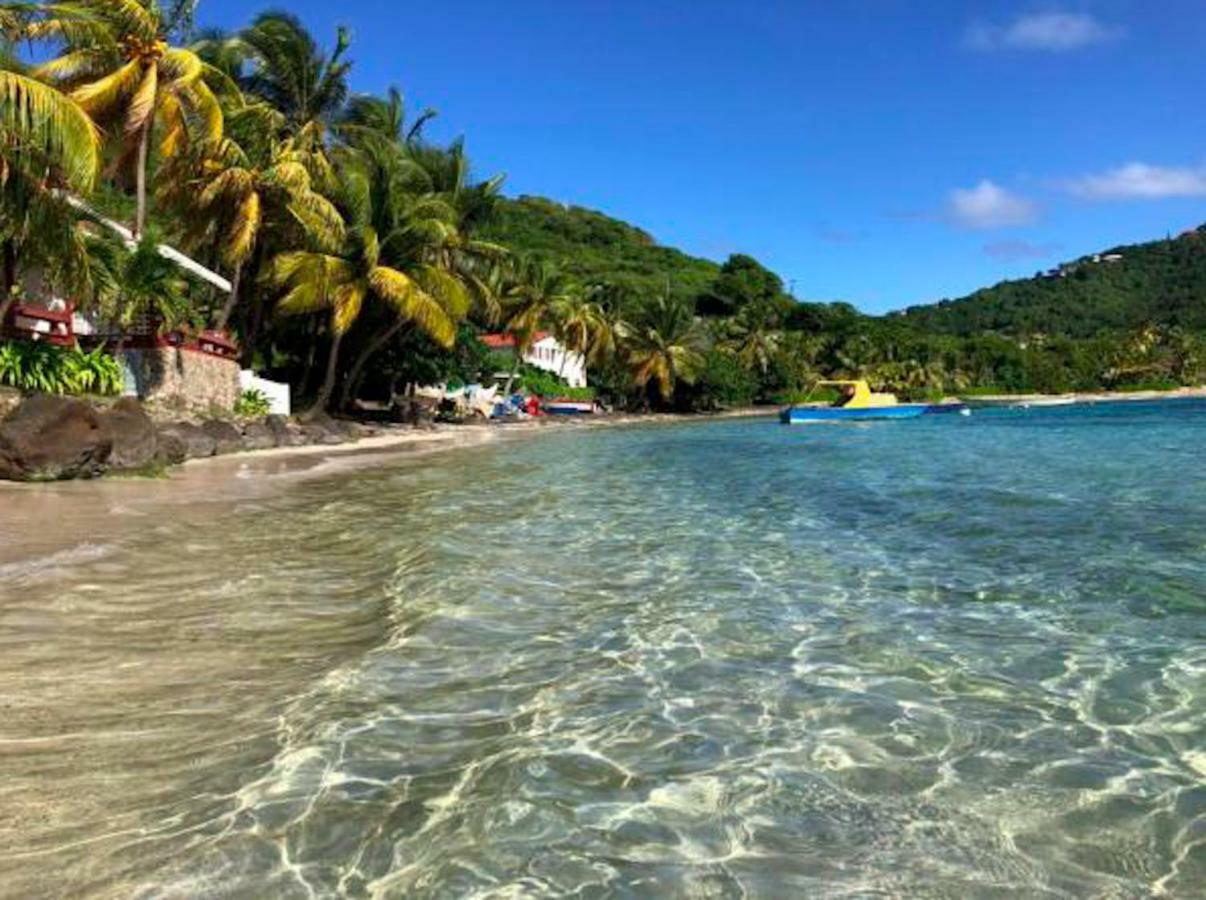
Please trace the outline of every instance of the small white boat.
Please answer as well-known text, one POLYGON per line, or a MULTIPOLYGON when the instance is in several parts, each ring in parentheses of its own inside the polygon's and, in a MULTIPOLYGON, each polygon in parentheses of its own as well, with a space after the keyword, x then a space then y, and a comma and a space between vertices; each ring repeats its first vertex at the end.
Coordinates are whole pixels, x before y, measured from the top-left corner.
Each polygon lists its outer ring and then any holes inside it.
POLYGON ((578 401, 566 399, 553 399, 542 402, 542 407, 545 413, 551 415, 585 415, 594 414, 596 406, 594 400, 586 401, 578 401))

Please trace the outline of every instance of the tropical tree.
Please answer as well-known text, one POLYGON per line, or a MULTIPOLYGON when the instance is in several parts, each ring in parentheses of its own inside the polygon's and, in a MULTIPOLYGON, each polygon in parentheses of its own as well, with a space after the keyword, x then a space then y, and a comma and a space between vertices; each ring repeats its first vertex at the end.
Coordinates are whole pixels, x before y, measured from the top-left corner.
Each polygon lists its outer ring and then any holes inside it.
POLYGON ((214 142, 222 135, 222 111, 204 78, 205 66, 193 52, 167 44, 166 29, 170 25, 158 0, 78 0, 61 4, 42 4, 22 27, 22 37, 52 43, 61 54, 35 68, 33 75, 64 90, 101 127, 114 126, 120 133, 121 152, 117 165, 133 164, 137 202, 134 232, 139 236, 145 229, 147 210, 147 174, 153 131, 157 119, 164 127, 158 150, 165 159, 185 149, 192 133, 214 142))
MULTIPOLYGON (((94 260, 106 270, 97 276, 97 311, 102 319, 120 325, 125 333, 142 320, 150 323, 160 332, 171 331, 191 322, 193 314, 189 299, 189 284, 178 265, 160 254, 158 239, 152 230, 145 233, 135 246, 128 250, 112 241, 104 241, 93 249, 94 260)), ((124 336, 118 343, 119 352, 124 336)))
POLYGON ((67 202, 61 190, 84 194, 91 190, 99 170, 99 136, 94 124, 75 102, 54 89, 20 73, 0 70, 0 245, 2 249, 2 293, 0 297, 0 323, 4 320, 14 299, 19 257, 28 249, 38 255, 48 275, 66 275, 68 281, 81 274, 85 256, 76 212, 67 202))
POLYGON ((567 303, 575 288, 563 274, 547 259, 530 256, 516 260, 510 278, 510 282, 504 292, 503 304, 505 311, 506 330, 512 336, 514 344, 514 362, 503 390, 504 397, 509 395, 523 357, 528 351, 538 331, 542 328, 554 328, 556 311, 567 303))
POLYGON ((300 145, 312 150, 322 146, 328 127, 337 119, 348 93, 347 77, 352 62, 344 57, 350 45, 350 34, 341 26, 337 30, 335 47, 329 54, 323 51, 298 18, 286 12, 270 11, 259 15, 238 37, 238 45, 249 68, 240 77, 240 85, 246 93, 263 101, 282 114, 285 133, 298 137, 300 145))
POLYGON ((666 293, 657 295, 636 321, 626 342, 627 358, 634 385, 644 391, 653 382, 663 402, 671 400, 678 382, 692 383, 702 366, 707 343, 705 331, 689 306, 666 293))
POLYGON ((271 130, 258 129, 255 125, 274 120, 259 107, 246 107, 230 118, 233 133, 243 132, 241 143, 228 136, 213 144, 202 145, 163 194, 184 209, 183 221, 194 224, 189 230, 193 244, 212 243, 221 262, 232 272, 232 289, 214 321, 215 328, 225 328, 239 299, 243 270, 260 244, 264 228, 296 226, 300 236, 326 248, 337 248, 343 240, 343 220, 333 203, 314 188, 311 176, 313 154, 297 149, 292 139, 278 140, 271 130))
POLYGON ((327 408, 336 385, 341 342, 360 316, 366 300, 374 300, 403 322, 410 323, 447 348, 455 340, 456 322, 464 313, 469 302, 462 285, 448 274, 422 259, 413 246, 434 219, 433 205, 416 202, 392 208, 390 203, 373 206, 373 173, 350 157, 342 168, 341 204, 347 225, 346 237, 338 253, 309 250, 283 252, 275 258, 269 277, 271 284, 287 290, 276 309, 283 315, 308 314, 323 311, 329 312, 331 341, 324 380, 314 407, 327 408))
POLYGON ((724 343, 733 352, 740 363, 749 371, 755 371, 764 377, 771 366, 783 337, 782 332, 778 329, 773 310, 765 302, 752 302, 739 310, 727 323, 724 343))
POLYGON ((341 138, 354 144, 366 140, 381 140, 389 143, 415 145, 420 141, 424 125, 438 114, 434 109, 427 108, 411 123, 407 124, 405 104, 400 90, 394 86, 390 86, 385 97, 357 93, 350 98, 338 118, 336 129, 341 138))

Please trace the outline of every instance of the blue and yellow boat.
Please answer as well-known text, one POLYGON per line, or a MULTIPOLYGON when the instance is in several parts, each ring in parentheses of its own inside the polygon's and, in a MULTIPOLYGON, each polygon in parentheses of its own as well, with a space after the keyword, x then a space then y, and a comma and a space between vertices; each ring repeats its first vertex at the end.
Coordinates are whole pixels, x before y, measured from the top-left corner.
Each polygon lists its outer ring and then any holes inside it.
POLYGON ((830 407, 806 405, 788 407, 780 411, 780 421, 784 424, 804 424, 832 422, 911 418, 929 414, 946 413, 967 413, 967 405, 957 402, 932 404, 926 403, 900 403, 894 394, 873 392, 865 380, 848 380, 844 381, 820 381, 818 385, 836 386, 839 390, 839 397, 830 407))

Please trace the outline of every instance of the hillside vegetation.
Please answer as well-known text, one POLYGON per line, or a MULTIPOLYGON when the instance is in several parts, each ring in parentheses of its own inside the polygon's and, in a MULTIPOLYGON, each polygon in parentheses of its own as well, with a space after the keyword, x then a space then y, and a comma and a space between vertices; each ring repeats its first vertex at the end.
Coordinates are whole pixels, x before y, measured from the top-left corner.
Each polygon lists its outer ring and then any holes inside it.
POLYGON ((542 197, 522 196, 517 199, 500 198, 488 223, 482 228, 481 237, 502 242, 515 251, 539 255, 555 262, 564 273, 585 284, 609 283, 619 285, 635 294, 647 296, 665 292, 668 283, 672 297, 692 300, 710 287, 721 267, 712 261, 690 256, 676 249, 660 245, 644 230, 596 211, 577 206, 567 206, 542 197))
POLYGON ((960 299, 909 308, 898 316, 924 331, 963 336, 992 332, 1014 335, 1046 334, 1085 338, 1105 332, 1126 331, 1153 325, 1200 331, 1206 329, 1206 231, 1197 228, 1174 239, 1112 248, 1029 279, 1007 281, 960 299))

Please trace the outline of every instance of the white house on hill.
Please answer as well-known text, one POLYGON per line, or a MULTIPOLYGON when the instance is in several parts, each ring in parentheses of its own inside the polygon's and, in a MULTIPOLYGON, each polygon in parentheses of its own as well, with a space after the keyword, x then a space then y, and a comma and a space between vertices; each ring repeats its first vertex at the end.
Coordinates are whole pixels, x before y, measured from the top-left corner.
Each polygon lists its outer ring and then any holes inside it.
MULTIPOLYGON (((549 332, 537 332, 522 361, 537 368, 551 373, 563 379, 572 387, 586 387, 587 377, 585 361, 581 355, 567 350, 549 332)), ((481 340, 489 349, 501 352, 514 352, 515 340, 511 334, 483 334, 481 340)))

